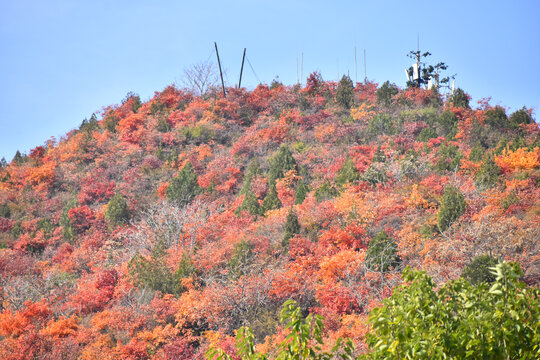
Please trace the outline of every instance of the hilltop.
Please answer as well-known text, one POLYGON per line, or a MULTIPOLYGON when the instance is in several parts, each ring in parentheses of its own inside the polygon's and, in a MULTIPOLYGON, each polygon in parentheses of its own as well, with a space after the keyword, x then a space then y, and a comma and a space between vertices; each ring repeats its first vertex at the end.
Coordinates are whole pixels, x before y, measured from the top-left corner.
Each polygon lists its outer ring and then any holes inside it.
POLYGON ((316 72, 309 77, 306 86, 260 85, 252 91, 229 88, 226 98, 216 89, 200 97, 171 85, 144 102, 135 93, 83 121, 79 128, 33 149, 28 155, 17 154, 11 162, 0 167, 0 358, 103 359, 179 359, 202 358, 209 347, 220 347, 233 354, 235 330, 244 325, 251 327, 259 350, 272 352, 272 345, 285 338, 278 314, 285 300, 294 299, 304 314, 323 314, 326 341, 350 336, 359 353, 367 351, 368 314, 401 283, 405 267, 424 270, 438 286, 464 276, 472 282, 490 277, 486 266, 470 266, 482 259, 491 266, 499 261, 517 261, 527 275, 522 279, 532 286, 540 280, 540 128, 527 108, 508 114, 503 107, 490 105, 487 99, 473 106, 463 89, 445 97, 436 91, 417 88, 398 89, 394 84, 357 83, 345 77, 338 83, 324 80, 316 72))

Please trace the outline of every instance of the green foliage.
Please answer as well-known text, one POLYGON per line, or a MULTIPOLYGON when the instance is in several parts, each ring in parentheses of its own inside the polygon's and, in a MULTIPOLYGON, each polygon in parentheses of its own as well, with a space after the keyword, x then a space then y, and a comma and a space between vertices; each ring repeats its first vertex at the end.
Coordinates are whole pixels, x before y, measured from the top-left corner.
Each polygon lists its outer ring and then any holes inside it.
POLYGON ((116 193, 111 199, 107 205, 107 208, 105 214, 106 219, 113 224, 122 224, 128 221, 129 217, 129 211, 127 203, 124 197, 120 194, 116 193))
POLYGON ((247 270, 246 268, 249 264, 253 256, 254 245, 250 241, 242 240, 236 244, 235 244, 232 256, 231 257, 228 262, 230 273, 233 278, 237 278, 241 276, 246 274, 247 270))
POLYGON ((156 126, 156 130, 157 130, 162 133, 165 133, 170 131, 171 130, 171 126, 163 116, 159 116, 158 119, 156 126))
POLYGON ((403 272, 405 284, 395 289, 391 297, 384 300, 382 307, 374 309, 370 314, 369 319, 373 327, 373 332, 368 337, 367 342, 372 351, 363 358, 368 359, 534 359, 540 358, 540 314, 539 289, 522 284, 518 279, 522 273, 517 263, 500 263, 493 269, 497 279, 492 285, 482 284, 475 287, 464 279, 450 281, 437 291, 434 281, 423 271, 414 271, 408 268, 403 272))
POLYGON ((91 133, 96 130, 100 128, 95 114, 92 114, 90 120, 86 119, 84 119, 79 128, 80 131, 88 133, 91 133))
POLYGON ((215 138, 215 131, 207 125, 201 124, 202 125, 183 127, 180 132, 182 137, 189 143, 193 143, 197 145, 210 142, 211 140, 215 138))
POLYGON ((249 164, 244 176, 243 183, 242 187, 240 191, 240 194, 245 194, 252 189, 252 182, 255 177, 261 174, 260 165, 260 164, 257 158, 253 158, 249 164))
POLYGON ((5 203, 3 203, 0 207, 0 217, 9 218, 11 215, 11 210, 7 202, 5 203))
POLYGON ((174 272, 169 269, 167 265, 166 256, 167 251, 163 241, 159 241, 153 248, 149 259, 138 254, 131 259, 128 264, 128 272, 136 287, 150 289, 154 291, 159 291, 163 293, 178 295, 185 290, 181 284, 181 279, 192 275, 196 271, 188 254, 184 253, 177 270, 174 272))
POLYGON ((505 211, 509 209, 510 207, 511 206, 516 204, 520 201, 518 197, 515 192, 516 191, 512 191, 500 201, 500 205, 505 211))
POLYGON ((392 99, 394 95, 398 94, 399 90, 395 84, 392 84, 388 81, 386 81, 377 91, 376 93, 377 103, 382 104, 380 105, 388 106, 392 103, 392 99))
POLYGON ((359 176, 358 172, 354 163, 351 158, 347 158, 347 159, 343 164, 340 170, 336 179, 336 184, 341 187, 348 183, 352 183, 358 180, 359 176))
POLYGON ((361 179, 373 185, 386 182, 387 180, 386 168, 383 163, 372 163, 361 176, 361 179))
MULTIPOLYGON (((284 303, 280 316, 280 320, 290 332, 284 340, 271 349, 270 354, 276 354, 271 357, 265 354, 259 353, 255 351, 254 336, 252 330, 246 327, 240 328, 236 333, 236 350, 239 359, 246 360, 267 360, 271 359, 280 360, 308 359, 313 360, 326 360, 335 359, 350 360, 354 359, 353 353, 354 347, 351 341, 339 339, 333 347, 331 351, 327 352, 322 350, 324 330, 323 319, 320 315, 309 314, 305 318, 302 310, 293 300, 289 300, 284 303)), ((233 358, 219 348, 210 348, 206 355, 207 359, 212 360, 232 360, 233 358)))
POLYGON ((197 195, 202 191, 197 181, 198 177, 193 168, 192 164, 188 161, 179 173, 177 177, 172 179, 171 180, 166 190, 166 197, 170 200, 180 205, 185 205, 190 203, 196 195, 197 195))
POLYGON ((296 213, 291 209, 288 214, 286 220, 283 239, 282 240, 282 245, 283 247, 287 247, 291 238, 295 235, 300 233, 301 228, 296 213))
POLYGON ((321 186, 315 190, 315 191, 314 195, 318 203, 335 197, 339 194, 338 190, 333 187, 328 180, 325 180, 321 186))
POLYGON ((440 209, 437 216, 438 221, 437 224, 441 232, 443 232, 449 228, 452 224, 462 216, 466 209, 467 204, 466 203, 463 195, 456 187, 452 186, 447 186, 444 191, 443 197, 440 209))
POLYGON ((450 110, 445 110, 437 120, 437 128, 440 134, 448 139, 454 138, 457 132, 457 128, 458 120, 457 116, 450 110))
POLYGON ((435 166, 436 169, 441 172, 448 171, 455 171, 460 168, 462 155, 459 151, 459 149, 456 145, 450 144, 443 144, 437 149, 437 154, 439 158, 435 166))
POLYGON ((457 88, 450 97, 449 102, 453 103, 454 107, 470 108, 469 105, 469 97, 461 88, 457 88))
POLYGON ((497 130, 508 129, 509 123, 505 110, 499 106, 494 107, 496 108, 491 109, 486 112, 485 124, 492 127, 497 130))
POLYGON ((21 154, 19 150, 17 150, 15 155, 14 156, 13 160, 12 158, 12 163, 19 165, 24 163, 27 161, 28 157, 26 154, 21 154))
POLYGON ((247 211, 252 215, 261 215, 262 213, 261 208, 259 204, 259 202, 256 196, 250 187, 249 189, 244 192, 244 199, 241 205, 237 210, 237 214, 238 214, 242 211, 247 211))
POLYGON ((518 110, 515 112, 510 116, 510 120, 511 124, 516 125, 525 124, 532 124, 534 121, 529 112, 524 106, 522 109, 518 110))
POLYGON ((309 187, 306 184, 304 180, 303 179, 299 181, 299 182, 296 189, 295 200, 295 205, 302 204, 306 197, 309 191, 309 187))
POLYGON ((69 240, 73 239, 76 233, 70 218, 69 219, 68 211, 78 206, 78 203, 76 199, 72 199, 67 202, 62 211, 60 219, 59 224, 62 228, 62 232, 64 239, 69 240))
POLYGON ((422 129, 418 136, 417 135, 417 140, 423 142, 427 142, 429 139, 438 137, 437 136, 437 133, 434 128, 429 127, 425 127, 427 128, 422 129))
POLYGON ((262 212, 265 213, 270 210, 279 209, 282 205, 277 194, 276 186, 274 185, 269 187, 270 188, 262 204, 262 212))
POLYGON ((470 153, 469 156, 469 160, 474 162, 478 162, 482 161, 484 155, 486 151, 486 150, 480 143, 476 143, 472 148, 470 153))
POLYGON ((343 76, 339 83, 337 88, 335 98, 336 96, 336 102, 343 107, 349 110, 354 103, 354 86, 352 81, 349 76, 343 75, 343 76))
POLYGON ((284 177, 285 173, 291 170, 298 170, 296 162, 292 154, 287 145, 282 145, 275 156, 273 158, 270 167, 268 175, 268 183, 270 188, 275 185, 276 180, 284 177))
POLYGON ((492 187, 497 184, 499 179, 499 175, 501 170, 494 160, 492 154, 487 154, 484 159, 480 168, 475 175, 475 182, 477 187, 481 189, 486 188, 492 187))
POLYGON ((393 239, 391 238, 383 231, 376 235, 369 243, 366 255, 365 263, 368 268, 375 271, 384 272, 397 268, 400 264, 401 260, 397 253, 397 245, 393 239))
POLYGON ((375 136, 384 134, 391 135, 395 133, 396 129, 393 122, 391 116, 385 113, 381 113, 376 115, 369 121, 367 130, 371 135, 375 136))
POLYGON ((119 121, 119 119, 115 114, 113 110, 110 110, 106 117, 104 118, 103 123, 103 127, 109 131, 114 133, 115 131, 116 133, 116 127, 119 121))
POLYGON ((491 268, 495 267, 499 262, 497 259, 489 255, 481 255, 474 258, 470 263, 465 266, 462 273, 462 277, 474 285, 478 285, 482 283, 493 283, 496 279, 496 275, 492 272, 491 268))
POLYGON ((377 163, 382 163, 386 162, 386 156, 382 149, 380 145, 377 148, 377 149, 373 156, 372 161, 372 162, 377 163))

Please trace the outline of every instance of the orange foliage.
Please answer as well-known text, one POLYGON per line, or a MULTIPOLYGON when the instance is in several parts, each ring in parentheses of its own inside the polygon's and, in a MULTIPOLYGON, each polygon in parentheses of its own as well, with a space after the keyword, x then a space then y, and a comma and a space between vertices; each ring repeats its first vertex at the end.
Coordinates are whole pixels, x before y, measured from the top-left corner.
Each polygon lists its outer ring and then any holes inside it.
POLYGON ((528 150, 527 148, 521 148, 514 151, 510 151, 509 149, 504 149, 502 155, 495 157, 495 161, 499 167, 505 171, 530 170, 537 168, 540 164, 540 148, 538 146, 532 150, 528 150))

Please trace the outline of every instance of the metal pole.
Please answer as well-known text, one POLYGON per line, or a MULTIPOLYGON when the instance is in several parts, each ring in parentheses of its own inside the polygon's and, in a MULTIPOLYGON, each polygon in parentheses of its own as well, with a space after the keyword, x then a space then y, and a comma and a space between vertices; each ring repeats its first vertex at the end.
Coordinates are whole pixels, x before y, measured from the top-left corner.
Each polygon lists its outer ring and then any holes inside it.
POLYGON ((364 78, 364 82, 365 84, 367 83, 367 79, 366 62, 366 51, 364 48, 364 76, 365 74, 364 78))
POLYGON ((242 61, 240 74, 238 88, 241 88, 241 82, 243 70, 244 63, 246 51, 246 48, 244 48, 242 61))
POLYGON ((217 44, 215 41, 215 48, 217 57, 218 65, 219 67, 221 80, 222 84, 222 88, 224 97, 226 97, 226 92, 225 90, 223 77, 221 65, 218 50, 217 44))
POLYGON ((356 45, 354 49, 354 53, 355 69, 355 85, 356 87, 357 79, 357 58, 356 45))
POLYGON ((300 78, 301 84, 299 85, 302 85, 303 81, 303 61, 304 55, 303 57, 303 53, 302 51, 301 58, 301 71, 300 75, 301 73, 300 78))

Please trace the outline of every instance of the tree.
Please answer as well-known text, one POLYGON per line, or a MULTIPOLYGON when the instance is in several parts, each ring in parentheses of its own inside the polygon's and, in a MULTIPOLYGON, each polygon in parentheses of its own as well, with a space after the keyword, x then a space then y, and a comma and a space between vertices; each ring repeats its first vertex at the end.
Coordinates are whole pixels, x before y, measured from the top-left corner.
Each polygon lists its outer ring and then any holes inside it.
POLYGON ((64 239, 68 240, 72 239, 75 235, 75 230, 72 222, 69 216, 69 211, 74 208, 76 208, 78 204, 76 199, 72 199, 67 202, 62 211, 61 217, 59 223, 62 228, 62 234, 64 239))
POLYGON ((287 247, 291 238, 295 235, 300 233, 301 228, 296 213, 291 209, 288 214, 286 220, 283 239, 282 240, 282 245, 283 247, 287 247))
POLYGON ((443 232, 449 228, 452 224, 462 216, 465 211, 467 205, 464 198, 463 194, 456 187, 452 186, 447 186, 444 190, 442 203, 439 211, 437 217, 438 221, 437 223, 440 231, 443 232))
POLYGON ((491 268, 495 267, 499 262, 497 259, 489 255, 481 255, 474 258, 470 263, 465 266, 462 273, 462 277, 468 280, 471 284, 476 285, 483 283, 493 283, 496 279, 496 275, 492 272, 491 268))
POLYGON ((306 197, 308 192, 309 192, 309 189, 304 180, 302 178, 297 185, 296 193, 295 198, 295 205, 302 204, 306 197))
POLYGON ((492 187, 497 184, 497 183, 501 169, 499 167, 495 162, 492 154, 486 154, 480 168, 475 175, 475 182, 477 187, 481 189, 486 188, 492 187))
POLYGON ((388 81, 387 81, 383 83, 383 85, 377 90, 376 94, 377 102, 385 106, 389 106, 392 102, 392 99, 394 95, 398 94, 399 90, 395 84, 392 84, 388 81))
POLYGON ((296 162, 292 154, 287 145, 282 145, 275 156, 273 158, 270 167, 268 175, 268 183, 270 188, 276 184, 276 180, 284 177, 286 172, 290 170, 298 170, 296 162))
POLYGON ((463 108, 470 109, 469 102, 470 97, 460 88, 457 88, 452 94, 449 99, 449 102, 453 104, 453 106, 463 108))
POLYGON ((212 62, 202 62, 191 65, 191 67, 184 69, 184 80, 183 78, 184 85, 196 95, 199 96, 203 96, 207 93, 209 89, 215 86, 218 82, 218 73, 215 64, 212 62))
POLYGON ((190 161, 188 161, 179 173, 177 177, 171 180, 165 192, 168 199, 180 205, 185 205, 190 203, 196 195, 197 195, 202 191, 198 183, 198 178, 190 161))
POLYGON ((277 193, 277 190, 275 185, 272 186, 270 186, 270 188, 262 204, 262 212, 265 213, 270 210, 279 209, 282 205, 277 193))
POLYGON ((349 110, 354 103, 354 86, 352 81, 349 76, 343 75, 343 76, 339 83, 337 88, 335 97, 338 104, 349 110))
POLYGON ((526 124, 530 124, 534 122, 534 121, 528 110, 524 107, 522 109, 518 110, 511 115, 510 118, 510 122, 515 125, 526 124))
POLYGON ((518 263, 500 263, 494 269, 495 281, 492 285, 482 284, 474 286, 464 279, 449 281, 438 290, 432 279, 424 271, 414 271, 408 268, 403 273, 404 285, 395 289, 391 297, 383 301, 382 307, 374 309, 368 317, 374 329, 367 340, 371 350, 364 358, 369 359, 518 359, 538 359, 540 355, 540 324, 538 320, 540 313, 539 289, 532 287, 528 287, 518 279, 522 273, 518 263))
POLYGON ((415 65, 410 67, 407 72, 410 80, 406 83, 408 87, 416 87, 420 88, 424 86, 427 86, 430 80, 434 80, 436 90, 441 84, 449 83, 449 77, 440 78, 440 72, 445 70, 449 67, 444 62, 440 62, 435 65, 429 65, 421 61, 432 54, 428 52, 422 53, 419 51, 409 51, 411 52, 407 55, 418 62, 415 65), (419 67, 415 73, 414 66, 418 65, 419 67))
POLYGON ((242 187, 240 191, 240 194, 245 194, 249 191, 251 191, 252 182, 255 177, 261 174, 260 165, 260 164, 257 158, 255 158, 251 160, 245 173, 242 187))
POLYGON ((333 187, 328 180, 325 180, 321 186, 315 190, 315 194, 314 194, 317 201, 318 202, 320 202, 333 198, 339 194, 338 190, 333 187))
POLYGON ((347 158, 347 160, 343 164, 340 170, 336 179, 336 185, 341 186, 346 185, 344 184, 352 183, 358 180, 359 176, 355 165, 351 158, 347 158))
POLYGON ((240 207, 238 207, 237 212, 238 214, 242 211, 247 211, 252 215, 260 215, 261 213, 261 208, 259 204, 259 202, 256 196, 250 186, 244 193, 244 199, 240 207))
MULTIPOLYGON (((287 337, 278 344, 268 353, 275 354, 271 357, 266 354, 260 353, 255 351, 254 337, 253 332, 250 328, 242 327, 236 332, 236 351, 239 359, 248 360, 266 360, 273 359, 277 360, 294 359, 311 359, 316 360, 335 359, 350 360, 354 359, 353 355, 354 347, 351 341, 339 338, 330 351, 323 351, 322 347, 324 344, 323 340, 324 328, 322 316, 311 314, 304 316, 302 309, 292 300, 288 300, 283 305, 280 316, 280 321, 289 331, 287 337)), ((212 360, 232 360, 233 358, 220 348, 211 347, 206 354, 207 359, 212 360)))
POLYGON ((111 199, 108 204, 106 209, 105 216, 111 223, 116 225, 125 223, 129 218, 129 211, 127 203, 124 197, 120 194, 116 193, 111 199))
POLYGON ((370 242, 367 250, 365 263, 367 268, 374 271, 385 272, 398 267, 401 262, 400 258, 397 254, 397 245, 393 239, 391 238, 383 231, 376 235, 370 242))

